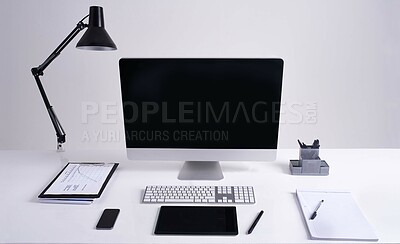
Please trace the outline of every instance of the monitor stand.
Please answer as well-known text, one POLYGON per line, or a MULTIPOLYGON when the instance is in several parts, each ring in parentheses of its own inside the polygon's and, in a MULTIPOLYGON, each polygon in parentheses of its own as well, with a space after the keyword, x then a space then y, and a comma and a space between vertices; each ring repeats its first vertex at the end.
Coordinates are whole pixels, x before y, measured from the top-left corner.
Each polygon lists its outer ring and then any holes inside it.
POLYGON ((224 178, 219 161, 186 161, 183 166, 178 176, 179 181, 180 180, 220 180, 224 178))

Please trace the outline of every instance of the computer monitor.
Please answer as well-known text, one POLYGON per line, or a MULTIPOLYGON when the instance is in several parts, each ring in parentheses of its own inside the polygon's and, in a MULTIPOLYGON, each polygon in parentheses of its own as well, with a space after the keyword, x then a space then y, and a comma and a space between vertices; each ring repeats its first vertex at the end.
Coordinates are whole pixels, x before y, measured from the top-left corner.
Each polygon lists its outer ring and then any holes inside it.
POLYGON ((119 62, 127 155, 130 160, 181 160, 186 161, 178 177, 179 179, 206 180, 216 180, 224 178, 218 161, 271 161, 275 160, 278 138, 283 68, 283 59, 239 59, 215 58, 211 59, 197 58, 122 58, 119 62))

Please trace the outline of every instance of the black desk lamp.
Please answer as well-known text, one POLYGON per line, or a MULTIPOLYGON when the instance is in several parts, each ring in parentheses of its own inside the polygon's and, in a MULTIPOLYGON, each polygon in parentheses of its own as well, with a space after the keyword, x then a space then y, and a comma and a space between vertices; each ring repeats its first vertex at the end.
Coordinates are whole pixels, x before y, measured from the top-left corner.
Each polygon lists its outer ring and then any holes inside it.
POLYGON ((96 6, 91 6, 90 9, 89 15, 85 16, 82 20, 78 22, 76 26, 72 31, 53 52, 42 64, 37 67, 32 68, 31 71, 35 79, 40 92, 57 135, 57 151, 63 151, 63 144, 66 140, 66 135, 48 99, 40 80, 40 76, 43 76, 43 72, 47 67, 61 52, 73 39, 80 31, 88 27, 87 31, 84 34, 77 44, 76 47, 80 49, 89 50, 105 51, 108 50, 117 50, 116 46, 104 28, 105 27, 102 7, 96 6), (89 24, 84 24, 83 21, 89 16, 89 24))

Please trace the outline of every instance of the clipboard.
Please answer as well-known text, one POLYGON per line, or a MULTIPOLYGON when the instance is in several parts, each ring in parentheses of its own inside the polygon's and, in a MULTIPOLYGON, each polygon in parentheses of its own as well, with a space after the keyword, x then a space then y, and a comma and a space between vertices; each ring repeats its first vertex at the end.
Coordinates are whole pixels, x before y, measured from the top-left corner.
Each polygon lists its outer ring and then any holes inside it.
POLYGON ((342 240, 365 241, 378 241, 378 238, 370 224, 363 214, 352 196, 351 192, 341 191, 328 191, 306 190, 297 190, 296 193, 310 236, 312 240, 342 240), (315 218, 311 218, 318 205, 323 199, 324 201, 318 209, 318 213, 315 218))
POLYGON ((111 177, 120 163, 104 163, 82 162, 69 162, 45 188, 38 196, 39 199, 55 199, 59 200, 68 199, 96 199, 100 197, 111 177))

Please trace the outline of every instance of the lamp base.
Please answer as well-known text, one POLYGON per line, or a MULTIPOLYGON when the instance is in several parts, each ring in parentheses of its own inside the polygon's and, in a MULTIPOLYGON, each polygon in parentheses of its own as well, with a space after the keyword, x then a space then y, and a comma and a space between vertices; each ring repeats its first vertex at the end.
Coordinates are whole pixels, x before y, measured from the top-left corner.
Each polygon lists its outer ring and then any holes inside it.
POLYGON ((62 143, 57 143, 57 152, 64 152, 65 151, 62 143))

